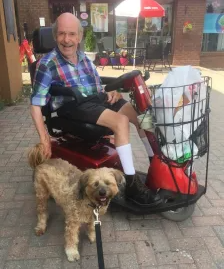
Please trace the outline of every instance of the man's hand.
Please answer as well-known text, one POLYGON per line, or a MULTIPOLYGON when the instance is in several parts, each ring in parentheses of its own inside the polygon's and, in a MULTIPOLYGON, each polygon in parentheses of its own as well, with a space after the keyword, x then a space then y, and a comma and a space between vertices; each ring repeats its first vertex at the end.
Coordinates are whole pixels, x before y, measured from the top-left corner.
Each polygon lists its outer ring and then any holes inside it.
POLYGON ((45 127, 42 114, 41 111, 41 107, 37 106, 31 105, 31 114, 37 130, 40 138, 40 143, 42 143, 44 147, 44 153, 47 158, 50 158, 51 156, 51 146, 50 137, 45 127))
POLYGON ((122 95, 118 92, 115 90, 116 91, 107 92, 108 99, 107 102, 110 102, 108 103, 113 104, 117 102, 118 100, 122 98, 122 95))
POLYGON ((44 153, 46 157, 46 158, 50 158, 52 154, 51 147, 51 143, 50 138, 48 134, 47 133, 43 139, 40 139, 40 142, 43 144, 44 148, 44 153))

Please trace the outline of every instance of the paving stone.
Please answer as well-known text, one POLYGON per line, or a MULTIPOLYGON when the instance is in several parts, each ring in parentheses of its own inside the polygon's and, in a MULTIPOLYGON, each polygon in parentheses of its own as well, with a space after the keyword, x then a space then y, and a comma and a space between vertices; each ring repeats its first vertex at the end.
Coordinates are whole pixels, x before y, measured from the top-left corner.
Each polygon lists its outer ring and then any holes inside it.
POLYGON ((2 194, 0 198, 0 202, 6 201, 10 201, 13 200, 16 190, 17 189, 7 188, 6 188, 2 194))
POLYGON ((224 216, 224 207, 214 207, 210 208, 201 208, 202 211, 205 216, 215 216, 219 215, 224 216))
POLYGON ((138 241, 144 240, 148 240, 147 231, 116 231, 115 233, 116 237, 116 241, 126 241, 124 242, 131 241, 135 241, 140 240, 138 241))
POLYGON ((184 228, 180 228, 181 231, 185 237, 198 237, 215 236, 215 234, 211 227, 206 227, 206 226, 204 227, 192 227, 184 228))
POLYGON ((106 242, 115 241, 115 237, 114 224, 113 222, 103 222, 101 226, 101 234, 103 242, 106 242))
POLYGON ((206 247, 205 243, 203 239, 204 238, 197 237, 199 238, 191 238, 173 239, 169 240, 170 249, 173 251, 176 251, 177 249, 182 251, 183 250, 190 250, 205 249, 206 247))
POLYGON ((130 226, 129 222, 127 218, 127 214, 123 212, 113 212, 112 214, 114 222, 114 226, 115 230, 120 230, 124 231, 126 230, 130 230, 130 226))
POLYGON ((183 237, 179 227, 178 227, 177 223, 164 219, 160 222, 162 222, 162 225, 164 229, 165 233, 169 240, 170 239, 177 238, 181 238, 183 237))
POLYGON ((152 248, 157 252, 165 251, 169 251, 170 249, 170 247, 168 239, 163 230, 150 230, 148 231, 149 239, 150 243, 152 244, 152 248))
POLYGON ((29 247, 28 251, 27 252, 27 256, 25 256, 29 259, 46 258, 55 258, 62 257, 63 249, 61 246, 49 246, 45 247, 29 247))
POLYGON ((197 269, 196 265, 194 264, 179 264, 178 267, 178 269, 197 269))
POLYGON ((206 249, 199 249, 191 251, 191 254, 196 264, 201 267, 203 265, 208 264, 212 264, 213 262, 213 260, 209 254, 208 250, 206 249))
POLYGON ((5 263, 4 269, 25 269, 26 265, 25 266, 26 262, 27 261, 21 260, 19 261, 10 261, 6 262, 6 265, 5 263))
POLYGON ((224 226, 214 226, 213 228, 216 233, 221 241, 221 242, 224 248, 224 226))
POLYGON ((147 220, 143 219, 145 220, 131 220, 130 223, 131 230, 145 230, 154 229, 158 229, 162 228, 160 220, 149 219, 147 220))
POLYGON ((119 255, 120 267, 122 269, 137 269, 139 268, 137 260, 136 254, 119 254, 118 257, 119 255))
POLYGON ((194 261, 190 252, 185 250, 183 251, 169 251, 156 253, 156 255, 157 261, 159 265, 168 264, 179 264, 184 263, 188 264, 194 263, 194 261))
POLYGON ((224 258, 223 260, 216 262, 215 266, 216 265, 217 266, 213 268, 224 269, 224 258))
POLYGON ((8 212, 3 224, 5 226, 15 226, 17 222, 18 218, 19 220, 20 212, 22 210, 18 209, 12 209, 8 210, 8 212))
POLYGON ((10 250, 9 248, 9 252, 8 259, 13 260, 17 260, 25 259, 28 251, 28 243, 29 237, 27 236, 22 236, 18 237, 15 237, 13 241, 10 250))
POLYGON ((152 247, 152 245, 149 240, 144 240, 146 241, 136 241, 135 243, 135 247, 137 256, 138 264, 142 266, 156 265, 157 264, 154 251, 152 247))
POLYGON ((34 187, 33 182, 20 182, 18 187, 16 191, 16 194, 31 194, 33 193, 34 195, 34 187))
MULTIPOLYGON (((97 256, 87 256, 82 258, 81 263, 83 269, 98 269, 98 261, 97 256)), ((105 268, 114 268, 119 266, 118 258, 117 255, 104 255, 104 258, 105 268)))
POLYGON ((192 221, 195 226, 205 226, 220 225, 224 225, 224 223, 223 219, 219 216, 205 216, 201 217, 192 217, 192 221))
POLYGON ((62 266, 63 269, 81 269, 81 263, 80 261, 70 262, 67 260, 67 257, 64 257, 63 263, 62 266))
POLYGON ((218 237, 205 237, 204 240, 208 250, 211 255, 210 255, 214 261, 218 261, 223 260, 224 254, 224 249, 222 244, 218 237))
POLYGON ((62 267, 62 259, 57 258, 54 258, 50 259, 46 259, 43 264, 43 267, 41 268, 46 269, 61 269, 62 267))
POLYGON ((141 266, 140 269, 177 269, 179 268, 175 265, 164 265, 160 266, 141 266))

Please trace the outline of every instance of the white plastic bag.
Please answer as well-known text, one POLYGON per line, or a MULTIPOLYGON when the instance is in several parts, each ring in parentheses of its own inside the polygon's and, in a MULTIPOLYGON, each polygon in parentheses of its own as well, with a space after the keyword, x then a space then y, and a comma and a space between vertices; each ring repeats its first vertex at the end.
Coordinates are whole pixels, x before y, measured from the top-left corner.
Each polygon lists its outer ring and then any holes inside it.
MULTIPOLYGON (((165 138, 167 143, 175 141, 180 143, 184 140, 188 139, 193 132, 192 127, 192 123, 182 125, 183 122, 193 122, 193 118, 194 98, 196 102, 194 119, 200 118, 201 113, 205 112, 206 93, 206 89, 200 74, 200 71, 196 69, 191 66, 182 66, 173 69, 167 76, 160 88, 156 91, 154 101, 154 108, 156 116, 156 120, 158 124, 170 124, 170 126, 159 127, 165 138), (204 102, 200 101, 204 99, 204 102)), ((193 130, 195 130, 200 123, 199 120, 193 130)))
POLYGON ((189 141, 185 141, 185 142, 178 144, 169 144, 162 147, 161 149, 164 155, 170 159, 179 162, 177 163, 182 163, 190 159, 191 159, 191 151, 193 146, 193 156, 196 156, 198 152, 198 148, 197 147, 193 142, 189 141))

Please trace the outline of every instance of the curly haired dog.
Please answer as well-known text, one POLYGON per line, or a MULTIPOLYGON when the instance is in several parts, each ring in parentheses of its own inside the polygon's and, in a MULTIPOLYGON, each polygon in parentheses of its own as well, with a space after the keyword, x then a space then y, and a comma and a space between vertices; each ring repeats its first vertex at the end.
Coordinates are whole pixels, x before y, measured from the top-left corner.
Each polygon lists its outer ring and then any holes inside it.
POLYGON ((78 249, 79 233, 79 229, 82 223, 87 223, 88 227, 88 237, 91 242, 95 242, 95 235, 93 209, 90 205, 95 206, 100 206, 100 214, 102 215, 106 213, 110 200, 119 192, 118 185, 120 184, 124 184, 125 182, 122 172, 111 168, 89 169, 83 172, 76 167, 61 159, 46 159, 43 153, 43 144, 37 144, 29 153, 29 162, 31 167, 35 169, 34 174, 34 182, 36 194, 37 212, 38 221, 35 230, 36 235, 42 235, 46 231, 48 215, 47 210, 47 203, 49 196, 53 197, 58 205, 62 207, 65 215, 65 250, 68 260, 71 261, 78 260, 80 257, 78 249))

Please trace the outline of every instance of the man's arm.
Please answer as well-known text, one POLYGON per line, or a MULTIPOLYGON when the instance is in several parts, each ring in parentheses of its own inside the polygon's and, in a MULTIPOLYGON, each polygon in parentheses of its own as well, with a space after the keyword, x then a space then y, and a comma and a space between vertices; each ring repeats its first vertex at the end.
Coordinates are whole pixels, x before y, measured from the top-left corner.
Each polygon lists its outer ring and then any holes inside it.
POLYGON ((40 106, 31 105, 31 115, 40 138, 40 142, 44 145, 45 151, 45 155, 50 158, 51 154, 51 150, 50 137, 45 127, 45 126, 40 106))
POLYGON ((31 115, 38 133, 40 138, 40 141, 44 146, 45 155, 50 158, 51 154, 51 148, 50 137, 45 127, 45 126, 42 114, 41 109, 42 106, 46 105, 49 100, 50 96, 48 92, 51 84, 51 80, 52 80, 51 74, 47 66, 43 64, 38 64, 37 67, 34 79, 33 88, 33 93, 31 97, 31 115))

